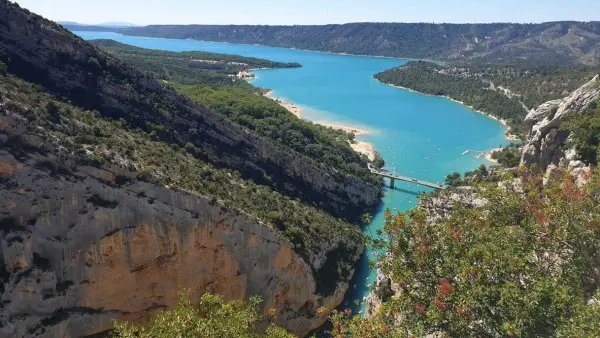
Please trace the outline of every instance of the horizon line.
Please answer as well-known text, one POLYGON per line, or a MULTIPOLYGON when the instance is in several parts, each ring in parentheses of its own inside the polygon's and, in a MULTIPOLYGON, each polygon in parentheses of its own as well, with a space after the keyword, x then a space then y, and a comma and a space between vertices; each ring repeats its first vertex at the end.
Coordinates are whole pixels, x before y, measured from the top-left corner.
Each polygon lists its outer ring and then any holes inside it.
POLYGON ((512 22, 508 21, 486 22, 427 22, 423 21, 417 22, 371 21, 356 21, 341 23, 304 24, 256 24, 222 23, 218 24, 202 23, 172 23, 150 24, 145 25, 127 22, 110 22, 90 24, 67 20, 56 20, 55 22, 69 25, 92 26, 109 26, 107 25, 120 26, 120 23, 124 24, 121 28, 137 28, 153 26, 259 26, 282 27, 309 26, 337 26, 357 24, 418 24, 441 25, 483 25, 504 24, 527 25, 536 25, 556 23, 600 23, 600 20, 580 21, 582 20, 560 20, 536 22, 512 22))

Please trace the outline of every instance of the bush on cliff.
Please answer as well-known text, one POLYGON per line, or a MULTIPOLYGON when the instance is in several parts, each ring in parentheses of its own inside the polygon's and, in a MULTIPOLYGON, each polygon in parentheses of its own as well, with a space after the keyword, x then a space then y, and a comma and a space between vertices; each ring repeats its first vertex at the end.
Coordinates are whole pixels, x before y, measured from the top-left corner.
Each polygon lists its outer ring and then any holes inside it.
POLYGON ((210 338, 214 337, 227 338, 293 338, 294 336, 288 333, 283 329, 272 324, 263 330, 258 327, 267 325, 269 320, 257 311, 262 299, 256 297, 251 298, 248 302, 240 300, 224 303, 219 296, 210 294, 203 295, 198 306, 192 305, 189 294, 184 294, 178 305, 166 311, 161 312, 152 317, 147 326, 140 326, 126 322, 116 322, 113 337, 118 338, 169 338, 173 337, 188 338, 210 338))
POLYGON ((585 116, 574 118, 567 122, 564 128, 572 133, 572 137, 569 142, 575 149, 580 159, 589 164, 597 165, 600 161, 600 103, 598 102, 592 104, 585 116))
POLYGON ((600 214, 599 210, 600 182, 598 174, 588 175, 586 184, 580 186, 570 174, 565 173, 547 186, 543 187, 541 176, 520 169, 517 174, 522 189, 504 189, 495 184, 478 184, 478 196, 488 201, 482 208, 474 208, 456 204, 452 215, 446 219, 432 220, 424 209, 417 209, 408 213, 394 216, 387 211, 385 231, 390 240, 378 242, 375 247, 389 251, 389 259, 381 259, 382 269, 401 290, 381 308, 375 319, 354 318, 339 312, 334 314, 334 335, 358 337, 420 337, 438 332, 451 337, 575 337, 600 337, 600 307, 597 300, 600 296, 600 214))
POLYGON ((498 151, 493 152, 491 155, 492 158, 497 161, 500 166, 507 168, 511 168, 519 166, 521 154, 521 150, 518 144, 512 143, 498 151))

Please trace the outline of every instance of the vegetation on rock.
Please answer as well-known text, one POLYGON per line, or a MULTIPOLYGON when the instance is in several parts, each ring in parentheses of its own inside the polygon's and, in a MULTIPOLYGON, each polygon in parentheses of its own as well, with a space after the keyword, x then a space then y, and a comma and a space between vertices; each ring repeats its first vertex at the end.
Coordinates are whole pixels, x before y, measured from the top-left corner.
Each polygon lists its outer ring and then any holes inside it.
POLYGON ((446 176, 445 181, 445 185, 449 187, 455 187, 469 185, 476 183, 483 182, 496 182, 503 177, 499 176, 497 171, 493 171, 489 170, 483 163, 479 167, 472 171, 465 172, 462 178, 460 173, 456 172, 451 173, 446 176))
POLYGON ((248 301, 236 300, 225 304, 219 295, 206 294, 201 297, 199 305, 195 306, 191 303, 189 295, 184 294, 177 306, 154 315, 146 326, 141 326, 125 322, 116 322, 112 338, 168 338, 172 337, 187 338, 211 338, 215 337, 226 338, 293 338, 294 336, 288 333, 283 329, 272 324, 267 326, 265 330, 259 328, 266 325, 269 321, 257 311, 261 302, 260 298, 254 297, 248 301))
POLYGON ((596 319, 600 314, 598 303, 600 280, 600 248, 599 177, 596 172, 585 177, 587 183, 579 183, 566 171, 545 187, 539 175, 520 168, 512 182, 519 188, 509 189, 493 184, 478 183, 476 195, 487 202, 480 208, 466 207, 457 202, 449 219, 435 218, 422 208, 403 214, 394 215, 386 211, 385 233, 390 239, 376 242, 376 247, 387 251, 389 255, 379 261, 383 270, 401 290, 384 305, 374 319, 366 320, 337 313, 332 317, 334 324, 334 335, 360 337, 400 337, 423 336, 434 333, 456 337, 475 336, 479 337, 520 336, 598 337, 600 330, 596 319))
POLYGON ((500 166, 507 168, 513 168, 519 166, 521 154, 521 150, 519 145, 512 143, 507 146, 503 147, 499 150, 492 153, 491 155, 492 159, 496 160, 500 166))
POLYGON ((568 130, 572 136, 568 144, 574 147, 580 159, 586 163, 596 166, 600 161, 600 105, 597 101, 589 107, 588 111, 579 116, 568 121, 563 127, 563 129, 568 130))
POLYGON ((338 253, 336 263, 341 269, 315 271, 321 292, 325 293, 335 286, 334 281, 342 275, 347 277, 353 261, 363 241, 359 227, 329 214, 320 208, 305 203, 244 178, 235 170, 215 167, 212 163, 197 159, 203 150, 190 144, 183 147, 162 142, 158 134, 165 131, 157 127, 149 133, 139 130, 129 130, 124 120, 117 121, 103 118, 98 112, 83 110, 68 103, 58 101, 35 86, 12 76, 0 76, 0 101, 11 107, 12 113, 26 119, 31 127, 44 131, 40 133, 46 143, 62 149, 73 155, 79 165, 117 165, 136 173, 140 179, 207 197, 213 200, 215 204, 241 212, 279 231, 293 246, 298 253, 310 263, 330 243, 330 239, 335 239, 338 253))

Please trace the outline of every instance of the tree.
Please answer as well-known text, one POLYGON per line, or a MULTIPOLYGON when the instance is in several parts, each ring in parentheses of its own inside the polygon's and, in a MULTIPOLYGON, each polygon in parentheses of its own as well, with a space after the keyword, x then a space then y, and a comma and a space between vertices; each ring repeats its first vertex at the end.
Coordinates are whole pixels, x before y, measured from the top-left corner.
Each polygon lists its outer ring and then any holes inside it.
POLYGON ((600 142, 600 104, 596 103, 590 108, 592 112, 582 117, 579 116, 567 122, 564 128, 572 133, 571 145, 575 147, 576 152, 581 160, 587 163, 596 165, 600 160, 599 148, 600 142))
POLYGON ((88 69, 93 73, 98 74, 102 69, 102 67, 100 63, 97 58, 93 57, 90 57, 88 60, 88 69))
POLYGON ((184 338, 210 338, 214 337, 229 338, 293 338, 294 336, 288 333, 283 329, 273 325, 268 326, 265 330, 258 330, 259 324, 265 319, 258 311, 258 306, 261 302, 260 298, 254 297, 247 302, 239 300, 228 303, 224 303, 218 295, 206 294, 202 296, 200 303, 197 307, 192 305, 189 294, 184 294, 176 307, 159 313, 152 318, 147 326, 139 326, 125 322, 116 322, 113 337, 118 338, 169 338, 173 337, 184 338))
POLYGON ((498 162, 498 164, 506 168, 511 168, 516 167, 520 164, 521 151, 518 145, 512 143, 498 151, 493 152, 491 157, 498 162))
POLYGON ((376 152, 375 155, 373 162, 373 165, 377 168, 383 168, 385 165, 385 161, 381 155, 380 154, 376 152))
POLYGON ((60 120, 60 109, 58 105, 53 101, 49 101, 46 105, 46 112, 49 116, 49 120, 53 122, 59 122, 60 120))
POLYGON ((592 298, 600 288, 600 204, 597 197, 600 192, 599 175, 589 176, 587 185, 578 186, 567 171, 548 186, 542 186, 541 176, 520 169, 518 173, 523 192, 498 187, 496 183, 478 185, 478 196, 486 200, 485 207, 475 208, 456 204, 452 215, 447 219, 430 219, 424 208, 396 215, 387 214, 385 228, 389 240, 376 242, 377 249, 385 249, 389 254, 379 261, 383 270, 401 290, 386 303, 374 319, 367 321, 336 313, 332 317, 335 333, 357 337, 395 337, 422 336, 438 333, 453 337, 497 337, 520 336, 525 337, 576 336, 599 337, 600 333, 598 322, 599 304, 592 298))
POLYGON ((366 213, 361 216, 361 224, 363 225, 367 225, 371 223, 373 219, 372 215, 368 213, 366 213))
POLYGON ((447 175, 445 179, 445 184, 450 187, 455 187, 461 185, 463 182, 461 178, 461 174, 457 172, 453 172, 453 173, 447 175))

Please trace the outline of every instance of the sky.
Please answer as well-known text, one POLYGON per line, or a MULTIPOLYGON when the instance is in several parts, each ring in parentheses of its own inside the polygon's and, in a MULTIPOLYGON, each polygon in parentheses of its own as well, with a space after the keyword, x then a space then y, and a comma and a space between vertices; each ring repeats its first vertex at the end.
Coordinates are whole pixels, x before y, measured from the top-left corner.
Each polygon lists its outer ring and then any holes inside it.
POLYGON ((54 21, 72 21, 89 24, 109 22, 127 22, 139 25, 158 24, 254 24, 279 25, 345 23, 352 22, 415 22, 458 23, 513 22, 533 23, 566 20, 589 21, 600 20, 600 0, 16 0, 12 0, 23 7, 54 21))

